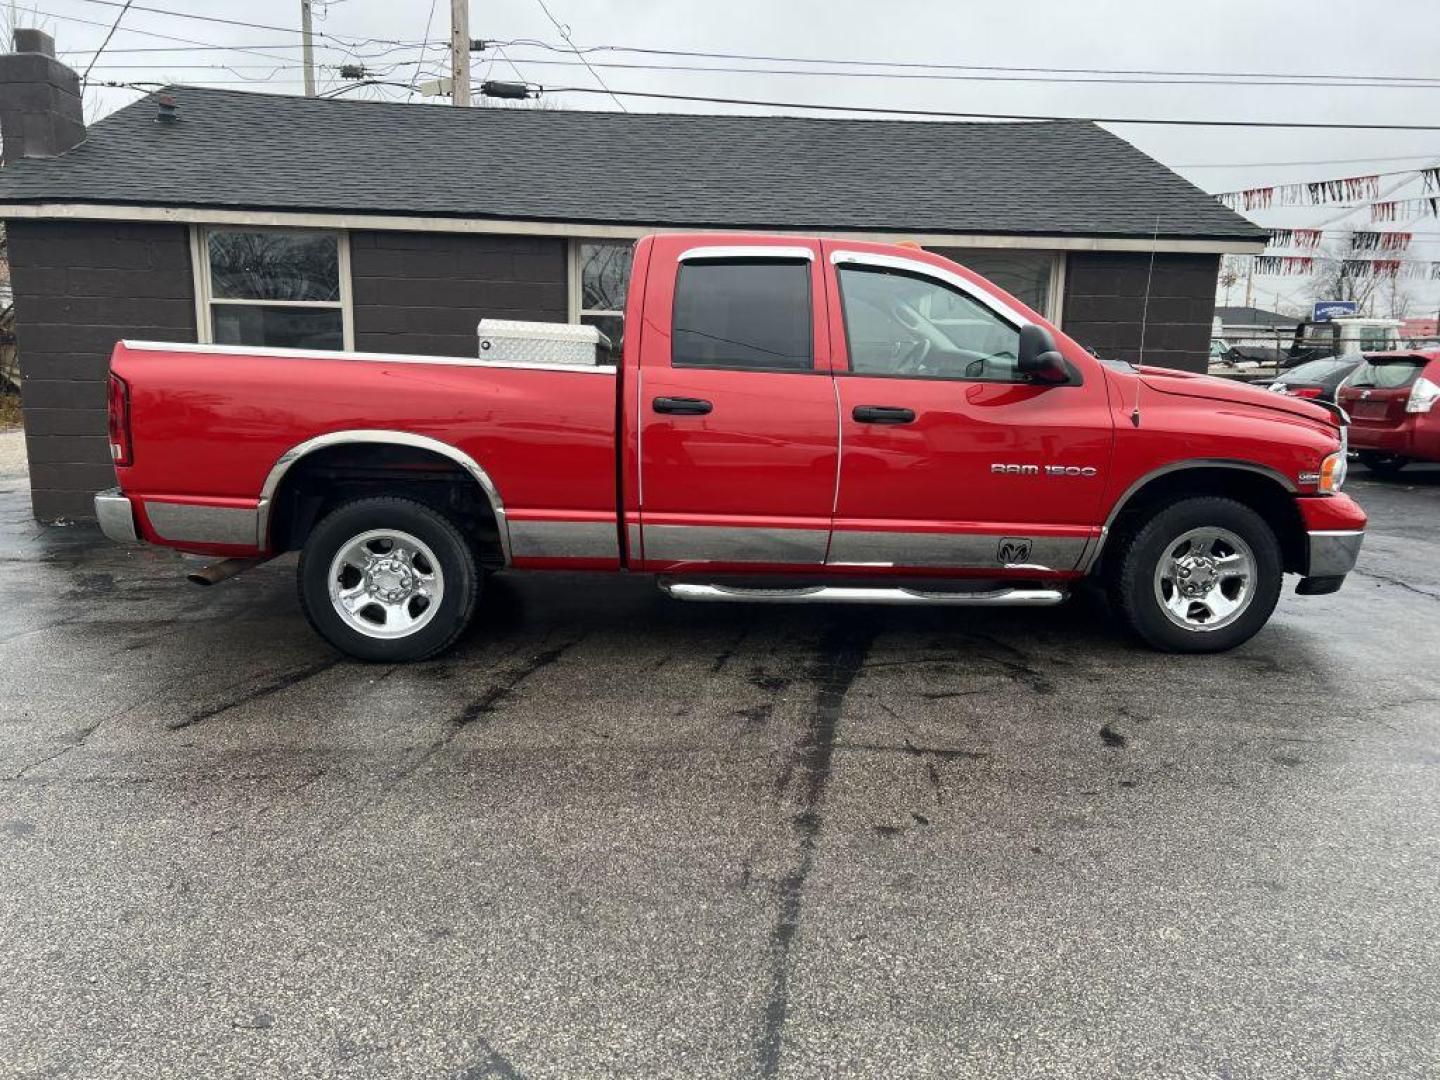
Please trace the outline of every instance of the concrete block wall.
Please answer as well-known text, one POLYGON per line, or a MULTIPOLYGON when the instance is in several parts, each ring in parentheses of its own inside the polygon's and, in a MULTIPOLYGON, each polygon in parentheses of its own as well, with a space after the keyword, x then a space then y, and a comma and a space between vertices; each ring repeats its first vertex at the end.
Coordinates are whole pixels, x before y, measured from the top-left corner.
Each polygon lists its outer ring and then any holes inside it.
POLYGON ((16 300, 16 337, 23 381, 22 394, 34 513, 42 520, 93 518, 92 495, 115 482, 107 438, 106 391, 109 357, 117 339, 195 341, 196 335, 193 286, 187 229, 183 226, 95 222, 11 221, 7 223, 12 279, 16 300))
POLYGON ((1064 331, 1082 344, 1093 347, 1101 356, 1134 362, 1139 359, 1142 316, 1149 277, 1149 301, 1145 321, 1145 363, 1202 372, 1207 365, 1219 263, 1219 255, 1156 253, 1151 274, 1150 253, 1076 253, 1067 257, 1063 322, 1064 331))

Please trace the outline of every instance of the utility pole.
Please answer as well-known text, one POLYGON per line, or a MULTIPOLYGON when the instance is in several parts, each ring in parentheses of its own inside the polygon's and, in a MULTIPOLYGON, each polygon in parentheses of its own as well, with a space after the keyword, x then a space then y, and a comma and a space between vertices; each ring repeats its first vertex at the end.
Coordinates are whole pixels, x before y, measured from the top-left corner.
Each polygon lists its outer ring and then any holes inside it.
POLYGON ((312 0, 301 0, 302 44, 302 55, 304 86, 305 95, 312 98, 316 95, 313 57, 312 0))
POLYGON ((471 104, 470 87, 470 37, 469 0, 451 0, 451 55, 452 105, 467 107, 471 104))

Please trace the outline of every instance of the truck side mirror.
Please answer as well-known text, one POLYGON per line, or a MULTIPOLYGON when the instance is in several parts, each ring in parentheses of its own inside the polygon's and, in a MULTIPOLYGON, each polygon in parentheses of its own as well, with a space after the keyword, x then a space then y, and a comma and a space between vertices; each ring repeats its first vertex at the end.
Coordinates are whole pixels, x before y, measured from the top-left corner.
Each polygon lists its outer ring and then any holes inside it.
POLYGON ((1063 384, 1071 381, 1071 372, 1063 357, 1056 348, 1052 335, 1044 328, 1035 324, 1028 324, 1020 328, 1018 366, 1019 373, 1032 382, 1043 384, 1063 384))

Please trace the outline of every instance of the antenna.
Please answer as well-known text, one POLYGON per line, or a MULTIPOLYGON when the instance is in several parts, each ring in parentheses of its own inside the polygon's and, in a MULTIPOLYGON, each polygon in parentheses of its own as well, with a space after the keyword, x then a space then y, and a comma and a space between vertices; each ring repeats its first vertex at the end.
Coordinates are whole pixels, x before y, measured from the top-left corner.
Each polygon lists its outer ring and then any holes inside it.
POLYGON ((1142 305, 1142 318, 1140 330, 1139 357, 1139 363, 1144 364, 1146 332, 1148 319, 1148 304, 1150 296, 1156 250, 1158 243, 1159 214, 1157 214, 1153 232, 1144 298, 1142 305))

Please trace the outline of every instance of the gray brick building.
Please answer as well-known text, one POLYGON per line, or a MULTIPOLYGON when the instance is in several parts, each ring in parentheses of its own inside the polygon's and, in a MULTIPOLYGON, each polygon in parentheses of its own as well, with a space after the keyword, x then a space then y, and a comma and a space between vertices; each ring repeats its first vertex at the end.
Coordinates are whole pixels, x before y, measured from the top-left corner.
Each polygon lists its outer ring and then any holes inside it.
POLYGON ((310 99, 181 86, 143 99, 84 129, 75 74, 55 59, 48 37, 26 30, 0 62, 0 123, 6 163, 0 171, 0 215, 8 229, 34 511, 41 519, 90 516, 92 492, 113 483, 105 429, 105 373, 114 341, 127 338, 470 355, 480 317, 590 322, 618 337, 630 246, 636 237, 657 230, 752 230, 919 242, 992 278, 1102 355, 1198 370, 1205 366, 1220 255, 1263 251, 1265 234, 1117 136, 1087 122, 1002 124, 612 113, 476 108, 310 99))

